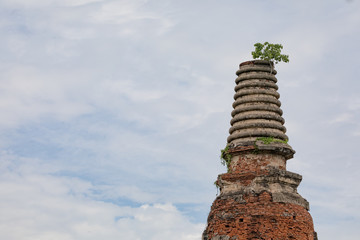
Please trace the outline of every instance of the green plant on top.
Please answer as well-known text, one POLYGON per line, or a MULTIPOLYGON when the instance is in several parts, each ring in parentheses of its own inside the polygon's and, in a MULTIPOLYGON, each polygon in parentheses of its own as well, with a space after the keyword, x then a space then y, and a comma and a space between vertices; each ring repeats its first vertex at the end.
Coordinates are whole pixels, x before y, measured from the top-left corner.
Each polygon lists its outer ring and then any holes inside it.
POLYGON ((270 61, 274 61, 275 63, 276 64, 282 61, 286 63, 289 62, 289 56, 287 55, 281 54, 281 49, 282 51, 283 47, 281 44, 273 44, 266 42, 264 44, 258 43, 254 44, 256 50, 252 52, 253 59, 258 59, 270 61))

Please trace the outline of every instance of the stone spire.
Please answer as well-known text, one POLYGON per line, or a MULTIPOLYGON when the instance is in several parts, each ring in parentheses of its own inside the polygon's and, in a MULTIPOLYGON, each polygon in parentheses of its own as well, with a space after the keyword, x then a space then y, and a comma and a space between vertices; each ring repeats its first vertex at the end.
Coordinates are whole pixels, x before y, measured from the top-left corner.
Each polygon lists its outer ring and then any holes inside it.
POLYGON ((288 138, 285 134, 286 130, 284 126, 284 120, 282 117, 282 111, 280 108, 281 104, 279 100, 278 86, 276 84, 277 80, 275 76, 277 72, 271 69, 268 61, 250 61, 240 64, 240 68, 236 73, 238 76, 235 81, 236 83, 234 99, 232 115, 230 134, 228 142, 232 144, 256 140, 257 137, 272 137, 283 140, 287 140, 288 138))
POLYGON ((290 239, 307 240, 316 239, 312 219, 309 213, 309 203, 297 193, 297 188, 302 179, 302 175, 286 171, 286 161, 292 158, 295 152, 287 143, 288 139, 280 106, 277 80, 275 76, 277 72, 270 61, 254 60, 241 63, 237 74, 232 116, 230 134, 227 140, 228 144, 226 150, 228 172, 218 176, 216 183, 220 189, 220 193, 213 203, 208 219, 208 224, 203 234, 203 240, 230 240, 261 239, 286 240, 290 239))

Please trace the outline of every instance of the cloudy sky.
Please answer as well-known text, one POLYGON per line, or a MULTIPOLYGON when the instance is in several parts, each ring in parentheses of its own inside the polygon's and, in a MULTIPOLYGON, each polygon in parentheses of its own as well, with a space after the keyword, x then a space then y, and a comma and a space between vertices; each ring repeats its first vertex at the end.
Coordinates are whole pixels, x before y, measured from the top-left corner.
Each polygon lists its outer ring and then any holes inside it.
POLYGON ((268 1, 216 0, 0 0, 0 213, 0 232, 3 240, 80 240, 119 239, 142 240, 199 240, 206 223, 207 216, 217 191, 213 183, 218 175, 227 171, 220 163, 219 152, 225 145, 230 125, 235 74, 239 63, 250 59, 254 43, 267 41, 284 45, 283 53, 290 55, 290 63, 277 65, 279 91, 291 145, 297 152, 294 159, 288 161, 288 170, 304 175, 298 192, 309 201, 316 230, 320 239, 335 240, 356 240, 360 234, 360 163, 358 150, 360 146, 360 67, 359 54, 360 32, 360 0, 334 0, 300 1, 278 0, 268 1))

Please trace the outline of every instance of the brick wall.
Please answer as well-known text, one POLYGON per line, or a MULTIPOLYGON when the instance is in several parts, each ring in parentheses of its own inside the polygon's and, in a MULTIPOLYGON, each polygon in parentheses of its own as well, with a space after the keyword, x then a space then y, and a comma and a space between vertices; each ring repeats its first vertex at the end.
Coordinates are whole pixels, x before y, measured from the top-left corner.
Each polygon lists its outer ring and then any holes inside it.
POLYGON ((309 213, 302 207, 298 205, 286 203, 276 203, 272 202, 272 198, 270 193, 265 191, 259 194, 219 196, 213 203, 208 219, 208 225, 203 240, 225 239, 238 240, 256 239, 273 240, 286 240, 290 239, 305 240, 314 240, 314 232, 312 219, 309 213))

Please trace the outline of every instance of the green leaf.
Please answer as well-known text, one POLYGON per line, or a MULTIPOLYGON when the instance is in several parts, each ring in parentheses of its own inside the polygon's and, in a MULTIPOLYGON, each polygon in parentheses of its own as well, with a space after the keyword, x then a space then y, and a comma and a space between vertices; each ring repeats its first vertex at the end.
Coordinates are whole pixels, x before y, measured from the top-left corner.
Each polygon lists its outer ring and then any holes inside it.
POLYGON ((253 59, 259 59, 271 61, 275 61, 275 64, 282 61, 286 63, 289 62, 289 56, 287 55, 281 54, 281 50, 284 47, 280 44, 272 44, 268 42, 263 43, 265 44, 257 43, 254 44, 255 49, 256 50, 251 52, 253 59))

